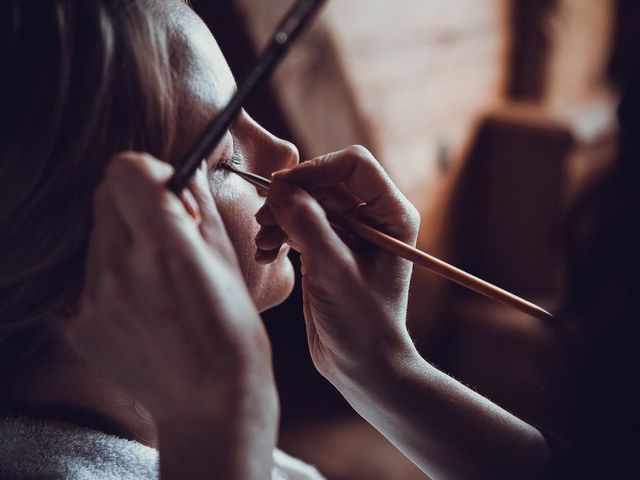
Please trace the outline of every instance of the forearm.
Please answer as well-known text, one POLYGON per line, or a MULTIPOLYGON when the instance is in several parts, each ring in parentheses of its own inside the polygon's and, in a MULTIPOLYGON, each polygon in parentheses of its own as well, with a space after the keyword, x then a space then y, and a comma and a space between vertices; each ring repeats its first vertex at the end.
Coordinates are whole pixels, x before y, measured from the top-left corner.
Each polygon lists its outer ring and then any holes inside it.
POLYGON ((537 430, 430 365, 411 347, 404 352, 378 365, 374 373, 364 376, 358 381, 342 380, 337 385, 357 412, 373 425, 426 473, 434 479, 526 478, 528 474, 533 478, 548 461, 549 452, 544 439, 537 430))

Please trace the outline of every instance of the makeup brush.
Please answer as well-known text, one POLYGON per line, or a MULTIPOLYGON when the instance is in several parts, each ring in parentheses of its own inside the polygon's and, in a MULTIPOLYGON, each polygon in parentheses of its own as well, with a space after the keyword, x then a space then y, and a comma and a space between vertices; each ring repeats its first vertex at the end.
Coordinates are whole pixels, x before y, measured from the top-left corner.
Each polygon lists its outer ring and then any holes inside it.
POLYGON ((238 89, 229 102, 216 116, 178 167, 167 185, 178 196, 193 176, 203 159, 207 158, 219 143, 231 125, 249 96, 268 79, 273 70, 282 59, 297 38, 318 12, 326 0, 298 0, 286 15, 277 28, 269 45, 258 59, 245 80, 238 89))
MULTIPOLYGON (((555 319, 549 312, 535 304, 443 261, 388 235, 338 212, 327 212, 327 216, 331 224, 350 232, 388 252, 406 259, 443 277, 487 297, 512 307, 531 316, 544 321, 555 319)), ((238 175, 262 191, 267 192, 272 181, 258 175, 240 170, 226 161, 220 166, 238 175)))
MULTIPOLYGON (((265 82, 271 73, 304 29, 312 20, 326 0, 298 0, 290 10, 279 25, 270 44, 258 59, 246 79, 238 89, 224 109, 219 112, 185 158, 180 164, 166 186, 179 196, 202 161, 213 151, 233 122, 249 95, 265 82)), ((539 319, 545 320, 554 319, 550 313, 538 306, 511 293, 474 276, 377 230, 338 213, 328 213, 332 224, 354 233, 375 245, 432 271, 439 275, 488 297, 516 308, 539 319)), ((241 171, 229 164, 224 166, 262 190, 267 192, 271 181, 257 175, 241 171)))

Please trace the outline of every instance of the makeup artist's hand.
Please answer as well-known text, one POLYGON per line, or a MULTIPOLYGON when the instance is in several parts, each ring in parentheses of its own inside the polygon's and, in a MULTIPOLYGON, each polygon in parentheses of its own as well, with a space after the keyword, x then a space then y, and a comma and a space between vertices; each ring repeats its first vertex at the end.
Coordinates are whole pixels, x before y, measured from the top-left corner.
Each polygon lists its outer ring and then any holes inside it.
MULTIPOLYGON (((266 243, 263 239, 289 238, 291 244, 301 255, 303 278, 304 311, 311 354, 317 369, 335 384, 346 378, 366 377, 388 355, 411 348, 411 341, 405 328, 408 291, 412 267, 411 263, 347 235, 340 235, 330 226, 323 208, 346 213, 409 244, 415 245, 419 226, 419 214, 393 183, 373 156, 364 147, 351 147, 303 163, 292 169, 274 174, 266 206, 258 213, 257 218, 263 229, 257 240, 258 249, 274 248, 273 244, 266 243)), ((269 257, 264 252, 257 258, 269 257)))
MULTIPOLYGON (((211 460, 216 452, 229 453, 229 458, 241 460, 242 456, 233 451, 235 439, 245 452, 261 437, 270 466, 277 419, 277 397, 271 371, 270 346, 263 326, 240 272, 236 256, 214 202, 203 172, 198 172, 188 191, 179 199, 164 186, 174 171, 172 167, 145 154, 125 153, 113 159, 96 193, 94 203, 95 226, 90 239, 86 284, 81 299, 79 314, 66 324, 67 340, 78 354, 91 363, 151 412, 160 431, 160 443, 181 442, 193 452, 206 447, 211 460), (177 433, 163 436, 163 428, 177 433), (225 445, 211 445, 215 440, 225 445)), ((238 478, 255 478, 242 474, 238 478)))
MULTIPOLYGON (((353 408, 430 477, 436 479, 506 479, 535 477, 548 460, 548 451, 543 436, 533 428, 435 368, 419 355, 408 334, 405 323, 411 264, 379 249, 332 230, 324 209, 344 212, 402 241, 415 245, 420 220, 416 210, 398 190, 375 159, 364 148, 353 148, 321 157, 274 175, 266 206, 256 215, 264 230, 256 242, 259 249, 274 248, 273 238, 290 238, 302 258, 304 307, 310 350, 316 368, 336 386, 353 408)), ((269 258, 263 252, 257 258, 269 258)))

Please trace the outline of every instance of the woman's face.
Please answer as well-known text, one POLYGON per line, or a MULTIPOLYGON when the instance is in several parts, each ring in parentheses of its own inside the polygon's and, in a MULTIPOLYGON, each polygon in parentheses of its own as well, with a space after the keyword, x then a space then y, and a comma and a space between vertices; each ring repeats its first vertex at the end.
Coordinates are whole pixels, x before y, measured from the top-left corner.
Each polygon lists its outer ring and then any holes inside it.
MULTIPOLYGON (((257 307, 262 311, 280 303, 290 294, 293 284, 293 270, 287 255, 288 247, 283 247, 275 261, 267 265, 256 263, 255 258, 256 249, 254 239, 259 227, 254 216, 264 202, 264 197, 249 183, 225 169, 217 168, 221 161, 232 159, 242 169, 267 177, 273 172, 296 164, 300 161, 295 146, 270 134, 243 112, 238 118, 208 161, 210 186, 216 203, 237 253, 243 274, 257 307)), ((177 1, 169 10, 166 20, 170 23, 170 35, 172 63, 176 71, 176 93, 178 101, 178 125, 176 143, 172 157, 176 160, 180 159, 213 118, 226 104, 235 91, 236 86, 230 70, 213 37, 202 21, 187 7, 177 1)))

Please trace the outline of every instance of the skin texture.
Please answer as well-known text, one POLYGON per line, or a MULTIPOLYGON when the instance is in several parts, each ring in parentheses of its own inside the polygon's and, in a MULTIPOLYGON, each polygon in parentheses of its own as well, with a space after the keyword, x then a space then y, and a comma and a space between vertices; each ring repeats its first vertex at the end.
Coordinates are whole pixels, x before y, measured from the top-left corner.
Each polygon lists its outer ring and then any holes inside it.
MULTIPOLYGON (((289 294, 293 285, 293 276, 290 263, 284 251, 277 257, 277 261, 267 265, 254 262, 256 247, 253 240, 259 229, 254 216, 266 199, 251 185, 226 170, 216 168, 221 161, 233 158, 238 167, 267 177, 274 171, 296 165, 299 161, 297 149, 290 143, 276 138, 254 121, 243 111, 214 153, 208 160, 210 185, 214 198, 238 256, 243 275, 258 309, 262 311, 282 302, 289 294)), ((186 121, 180 122, 172 162, 180 159, 219 110, 224 107, 236 89, 236 85, 222 54, 210 32, 197 15, 177 1, 172 8, 158 12, 169 26, 176 67, 180 71, 177 96, 180 107, 179 116, 186 121)))
MULTIPOLYGON (((278 413, 277 399, 270 368, 270 348, 257 313, 279 303, 289 295, 293 284, 293 272, 284 247, 269 265, 256 262, 254 237, 260 228, 253 217, 265 200, 250 184, 216 166, 232 157, 244 168, 269 176, 270 172, 299 163, 296 147, 269 134, 243 112, 190 188, 179 203, 163 186, 171 173, 171 166, 132 151, 115 157, 95 197, 96 229, 91 241, 88 278, 79 314, 72 319, 59 319, 58 326, 66 340, 45 370, 17 389, 26 414, 66 420, 161 448, 163 477, 196 478, 211 471, 224 472, 225 458, 239 459, 229 451, 244 452, 256 461, 231 464, 223 478, 256 478, 269 471, 278 413), (202 451, 176 439, 189 437, 202 446, 202 451), (191 320, 191 331, 174 327, 184 327, 180 311, 191 320), (205 432, 220 432, 209 442, 198 441, 205 432), (184 462, 195 467, 188 476, 184 462), (259 454, 253 451, 255 444, 262 447, 259 454), (132 365, 147 366, 138 372, 132 365)), ((179 125, 170 163, 181 157, 224 104, 236 89, 233 77, 210 32, 198 17, 181 2, 150 2, 159 24, 167 27, 175 72, 175 94, 180 100, 179 125)))
MULTIPOLYGON (((521 478, 540 469, 549 454, 539 432, 429 365, 417 354, 405 326, 411 264, 330 229, 323 207, 348 213, 408 243, 415 244, 420 217, 365 148, 354 147, 300 164, 294 147, 271 136, 243 113, 189 190, 179 200, 164 187, 173 170, 169 165, 141 153, 127 152, 114 158, 94 198, 95 226, 90 246, 87 279, 78 316, 58 322, 70 348, 61 348, 55 363, 24 393, 30 412, 66 412, 65 419, 160 447, 162 479, 217 477, 231 479, 269 478, 277 427, 278 403, 270 365, 270 348, 258 312, 282 301, 290 293, 293 272, 285 254, 284 240, 302 253, 304 308, 310 351, 317 369, 339 389, 352 406, 432 478, 521 478), (268 177, 274 170, 289 169, 275 175, 266 206, 254 187, 216 166, 230 159, 246 170, 268 177), (135 412, 133 404, 146 408, 135 412)), ((235 89, 233 80, 213 38, 201 21, 180 2, 154 2, 159 24, 167 24, 176 71, 176 94, 180 99, 180 125, 171 161, 179 159, 235 89)))
POLYGON ((193 202, 175 197, 165 186, 173 171, 169 165, 142 154, 126 153, 117 156, 110 164, 106 177, 97 190, 94 203, 96 219, 88 256, 87 281, 78 316, 67 320, 66 335, 74 350, 127 394, 141 403, 151 414, 157 428, 162 478, 207 478, 213 470, 228 478, 261 478, 271 467, 277 420, 277 397, 271 372, 269 341, 240 271, 237 256, 226 234, 224 225, 209 190, 204 172, 200 172, 190 189, 193 202))
POLYGON ((430 365, 417 352, 406 329, 406 313, 411 266, 409 262, 335 232, 328 223, 325 209, 340 210, 410 244, 415 245, 419 221, 417 211, 398 190, 371 154, 361 147, 352 147, 347 150, 326 155, 274 176, 267 203, 256 217, 262 224, 276 225, 284 231, 300 254, 303 267, 304 311, 310 351, 315 366, 343 395, 357 412, 374 426, 432 479, 535 478, 548 460, 546 443, 538 431, 430 365))

